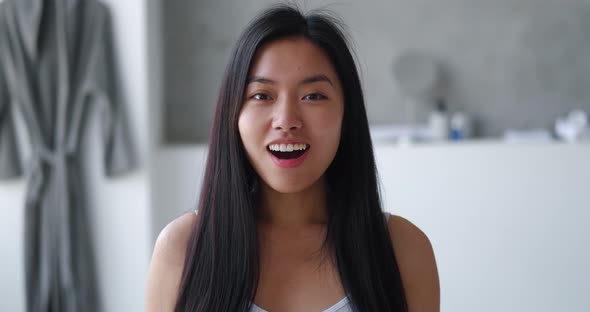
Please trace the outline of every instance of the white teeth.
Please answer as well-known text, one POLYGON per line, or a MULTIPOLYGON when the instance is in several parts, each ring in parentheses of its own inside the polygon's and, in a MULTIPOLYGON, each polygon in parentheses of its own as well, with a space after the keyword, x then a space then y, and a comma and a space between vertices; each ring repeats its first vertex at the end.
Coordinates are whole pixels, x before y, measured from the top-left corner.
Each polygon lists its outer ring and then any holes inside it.
POLYGON ((307 144, 271 144, 267 147, 272 151, 289 152, 300 150, 301 150, 305 151, 307 148, 307 144))
POLYGON ((295 144, 294 146, 294 150, 305 150, 306 144, 295 144))

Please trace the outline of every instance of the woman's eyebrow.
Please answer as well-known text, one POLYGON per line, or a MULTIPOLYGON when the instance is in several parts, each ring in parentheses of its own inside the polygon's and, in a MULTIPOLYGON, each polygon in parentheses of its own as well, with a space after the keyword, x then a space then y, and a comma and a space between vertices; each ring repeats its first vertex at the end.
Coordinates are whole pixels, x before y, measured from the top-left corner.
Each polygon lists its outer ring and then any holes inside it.
POLYGON ((254 82, 266 84, 275 84, 275 81, 272 80, 261 76, 253 76, 249 78, 247 83, 249 84, 254 82))
POLYGON ((333 86, 333 84, 331 80, 325 75, 321 74, 317 75, 315 75, 304 79, 299 83, 302 84, 307 84, 311 83, 324 81, 329 83, 329 84, 333 86))
MULTIPOLYGON (((325 75, 321 74, 317 75, 315 75, 304 79, 299 83, 300 85, 313 83, 318 82, 323 82, 321 81, 327 82, 331 85, 333 86, 333 84, 331 80, 325 75)), ((256 82, 259 83, 267 84, 271 84, 272 85, 276 83, 275 81, 262 76, 253 76, 248 79, 248 84, 256 82)))

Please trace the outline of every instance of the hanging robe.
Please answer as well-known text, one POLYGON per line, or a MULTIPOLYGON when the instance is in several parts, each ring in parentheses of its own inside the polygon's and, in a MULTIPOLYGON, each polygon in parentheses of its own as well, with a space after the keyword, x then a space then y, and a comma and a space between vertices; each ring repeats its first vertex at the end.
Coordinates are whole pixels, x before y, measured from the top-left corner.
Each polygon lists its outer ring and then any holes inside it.
MULTIPOLYGON (((133 168, 135 164, 118 91, 110 20, 107 8, 101 2, 94 0, 4 0, 0 5, 0 178, 18 177, 27 171, 27 186, 25 204, 25 272, 27 312, 50 311, 57 312, 100 311, 100 304, 92 246, 79 157, 82 133, 88 113, 92 111, 91 106, 99 106, 104 152, 104 165, 107 176, 122 174, 133 168), (18 113, 22 116, 31 144, 32 156, 29 163, 21 165, 17 145, 14 116, 18 113)), ((17 209, 17 207, 0 207, 0 209, 17 209)))

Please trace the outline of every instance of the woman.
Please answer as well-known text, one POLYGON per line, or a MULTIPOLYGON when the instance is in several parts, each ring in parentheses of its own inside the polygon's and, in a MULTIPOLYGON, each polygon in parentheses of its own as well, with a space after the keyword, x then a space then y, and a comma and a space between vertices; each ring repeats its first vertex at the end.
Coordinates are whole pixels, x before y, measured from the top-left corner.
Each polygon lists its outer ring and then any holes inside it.
POLYGON ((157 239, 148 278, 147 311, 439 311, 438 275, 432 248, 428 239, 417 227, 401 217, 384 214, 381 209, 375 164, 361 87, 354 61, 342 32, 335 19, 321 13, 302 14, 293 7, 279 6, 267 10, 252 22, 238 40, 223 79, 210 139, 207 164, 198 212, 183 215, 166 226, 157 239))

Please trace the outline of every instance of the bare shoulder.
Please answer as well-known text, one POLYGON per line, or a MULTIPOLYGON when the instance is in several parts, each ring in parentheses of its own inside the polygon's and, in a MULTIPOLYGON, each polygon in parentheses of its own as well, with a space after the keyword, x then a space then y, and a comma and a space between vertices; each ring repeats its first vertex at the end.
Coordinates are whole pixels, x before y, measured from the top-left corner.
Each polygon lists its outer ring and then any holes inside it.
POLYGON ((146 311, 173 311, 178 294, 178 290, 183 269, 187 245, 195 222, 197 217, 193 211, 182 215, 172 221, 163 228, 156 241, 150 265, 147 284, 146 311))
POLYGON ((403 217, 392 215, 388 221, 390 236, 402 278, 409 310, 411 312, 415 311, 434 312, 440 311, 440 287, 437 267, 433 249, 430 241, 426 234, 415 225, 403 217))
POLYGON ((193 228, 193 226, 196 221, 197 217, 194 212, 187 212, 173 220, 164 227, 157 238, 154 250, 154 255, 162 256, 162 259, 171 262, 175 264, 178 263, 179 258, 182 259, 181 263, 184 263, 185 250, 193 228))

